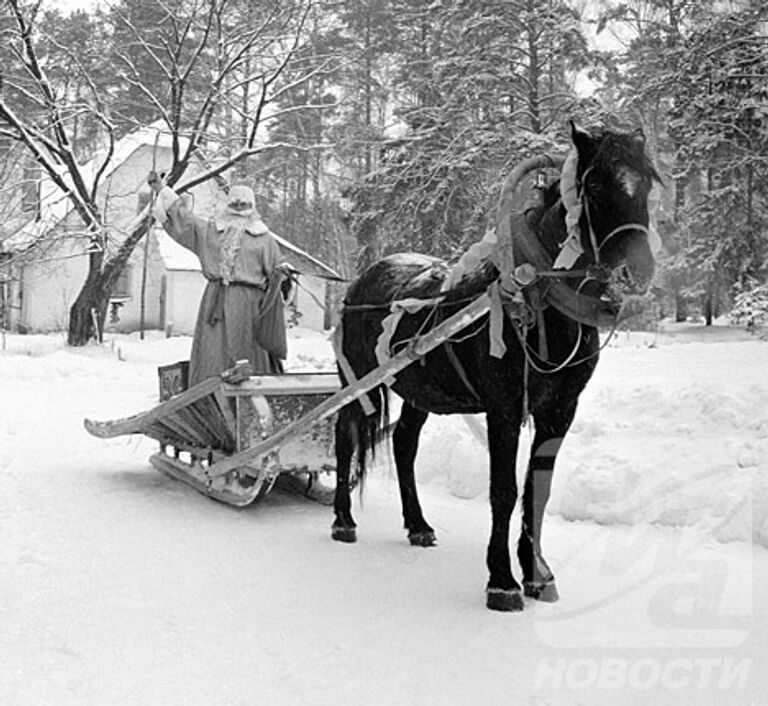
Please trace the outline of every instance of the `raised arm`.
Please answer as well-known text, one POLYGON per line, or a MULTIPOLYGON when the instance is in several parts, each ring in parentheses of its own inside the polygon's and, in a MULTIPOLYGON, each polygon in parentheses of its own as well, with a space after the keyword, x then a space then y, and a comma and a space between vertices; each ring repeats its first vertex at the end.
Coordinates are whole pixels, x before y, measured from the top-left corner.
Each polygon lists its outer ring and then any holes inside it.
POLYGON ((153 215, 173 239, 199 256, 202 251, 203 240, 206 229, 206 222, 196 217, 187 205, 185 200, 163 182, 162 178, 155 172, 150 172, 147 180, 149 185, 156 194, 153 215))

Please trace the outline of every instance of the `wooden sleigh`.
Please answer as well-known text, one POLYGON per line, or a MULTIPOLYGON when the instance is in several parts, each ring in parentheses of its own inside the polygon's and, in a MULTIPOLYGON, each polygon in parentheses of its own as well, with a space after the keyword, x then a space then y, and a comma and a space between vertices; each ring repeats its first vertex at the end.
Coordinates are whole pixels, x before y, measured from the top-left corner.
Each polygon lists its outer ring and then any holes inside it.
POLYGON ((273 376, 243 376, 244 367, 236 367, 219 378, 211 378, 173 396, 150 410, 122 419, 101 422, 85 419, 85 427, 94 437, 107 438, 130 434, 143 434, 159 442, 160 450, 150 457, 151 464, 158 470, 193 487, 209 497, 234 506, 245 506, 269 492, 281 475, 300 476, 307 493, 320 474, 334 470, 332 420, 326 417, 325 423, 302 429, 278 449, 273 449, 262 456, 239 460, 244 452, 304 415, 318 404, 338 391, 340 385, 336 373, 293 374, 273 376), (236 460, 225 472, 219 472, 222 462, 236 460))
POLYGON ((398 372, 488 312, 490 305, 488 297, 482 296, 449 318, 367 375, 342 388, 336 373, 291 374, 272 376, 249 376, 235 382, 232 375, 208 379, 144 412, 122 419, 101 422, 85 419, 86 431, 102 439, 131 434, 143 434, 158 441, 161 449, 149 458, 155 468, 216 500, 239 507, 247 505, 268 493, 281 476, 309 473, 311 478, 336 470, 333 455, 333 421, 337 411, 391 378, 398 372))

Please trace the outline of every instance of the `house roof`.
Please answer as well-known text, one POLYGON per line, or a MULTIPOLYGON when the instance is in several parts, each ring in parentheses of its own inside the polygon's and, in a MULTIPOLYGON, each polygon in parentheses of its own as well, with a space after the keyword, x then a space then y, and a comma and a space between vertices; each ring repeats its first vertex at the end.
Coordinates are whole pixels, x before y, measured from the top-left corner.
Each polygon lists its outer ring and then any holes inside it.
POLYGON ((0 229, 0 251, 17 253, 25 250, 34 244, 49 231, 62 221, 70 210, 68 201, 57 188, 52 188, 51 180, 44 180, 41 184, 39 215, 36 217, 27 213, 21 213, 7 220, 0 229))
MULTIPOLYGON (((114 150, 109 166, 101 176, 101 183, 139 148, 150 145, 166 149, 172 149, 172 136, 163 120, 158 120, 148 125, 141 127, 126 135, 115 143, 114 150)), ((95 153, 89 161, 82 165, 81 169, 86 180, 92 180, 101 166, 107 153, 105 148, 95 153)), ((186 149, 188 142, 187 138, 179 137, 180 150, 186 149)))
POLYGON ((160 255, 164 265, 168 270, 181 271, 200 271, 201 267, 198 257, 191 251, 185 248, 172 239, 164 230, 157 228, 154 231, 160 255))

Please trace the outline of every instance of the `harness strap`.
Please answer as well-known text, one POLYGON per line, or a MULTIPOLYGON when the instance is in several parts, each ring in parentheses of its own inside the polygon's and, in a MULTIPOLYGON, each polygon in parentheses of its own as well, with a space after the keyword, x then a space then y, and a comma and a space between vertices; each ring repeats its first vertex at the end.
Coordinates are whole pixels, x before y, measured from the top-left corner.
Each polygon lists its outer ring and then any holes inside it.
POLYGON ((537 289, 530 290, 531 303, 536 313, 536 321, 538 337, 538 348, 539 356, 545 361, 549 361, 548 347, 544 314, 544 305, 540 291, 537 289))
POLYGON ((481 398, 474 387, 471 383, 462 364, 456 354, 453 345, 451 341, 446 341, 443 346, 448 358, 459 378, 475 400, 481 403, 481 398))
MULTIPOLYGON (((340 323, 335 329, 332 336, 332 346, 340 369, 348 385, 355 383, 358 379, 351 367, 348 360, 343 352, 343 327, 340 323)), ((376 411, 367 391, 357 398, 363 409, 366 416, 372 416, 376 411)))

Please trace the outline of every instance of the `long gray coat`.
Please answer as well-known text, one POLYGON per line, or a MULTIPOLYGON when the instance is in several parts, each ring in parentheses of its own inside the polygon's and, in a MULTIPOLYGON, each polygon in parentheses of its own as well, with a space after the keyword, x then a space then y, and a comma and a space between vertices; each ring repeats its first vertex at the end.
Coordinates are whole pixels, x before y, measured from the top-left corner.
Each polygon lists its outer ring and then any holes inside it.
MULTIPOLYGON (((183 198, 176 198, 165 210, 164 228, 173 239, 196 254, 208 283, 202 297, 195 329, 190 362, 190 385, 219 374, 239 360, 248 359, 255 373, 275 373, 283 371, 281 360, 286 357, 286 338, 282 299, 279 292, 280 274, 276 269, 280 261, 279 247, 267 229, 255 234, 247 230, 237 236, 234 243, 224 230, 218 228, 215 221, 202 219, 194 215, 183 198)), ((161 194, 158 201, 169 201, 170 193, 161 194)))

